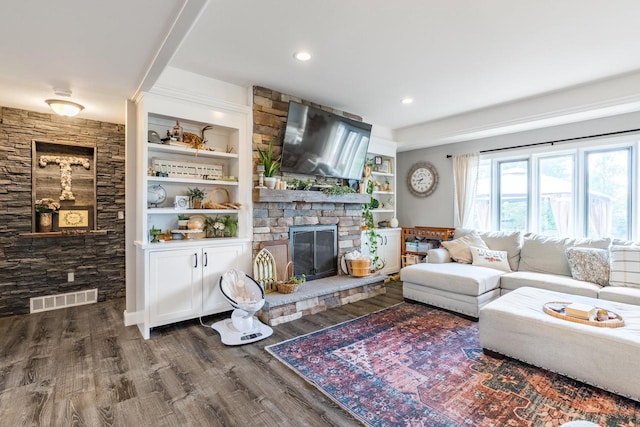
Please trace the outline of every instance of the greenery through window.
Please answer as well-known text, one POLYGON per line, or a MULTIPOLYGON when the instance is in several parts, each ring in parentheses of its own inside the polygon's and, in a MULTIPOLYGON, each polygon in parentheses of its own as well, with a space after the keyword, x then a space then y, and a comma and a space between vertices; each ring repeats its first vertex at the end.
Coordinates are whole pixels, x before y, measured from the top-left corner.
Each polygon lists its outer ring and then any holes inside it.
POLYGON ((638 193, 636 185, 638 173, 634 167, 637 154, 638 141, 627 138, 625 143, 618 139, 609 143, 587 143, 554 147, 545 152, 509 157, 495 155, 483 157, 480 162, 476 200, 474 204, 474 225, 477 229, 532 232, 553 236, 610 237, 624 239, 639 238, 633 218, 638 215, 638 204, 634 199, 638 193))

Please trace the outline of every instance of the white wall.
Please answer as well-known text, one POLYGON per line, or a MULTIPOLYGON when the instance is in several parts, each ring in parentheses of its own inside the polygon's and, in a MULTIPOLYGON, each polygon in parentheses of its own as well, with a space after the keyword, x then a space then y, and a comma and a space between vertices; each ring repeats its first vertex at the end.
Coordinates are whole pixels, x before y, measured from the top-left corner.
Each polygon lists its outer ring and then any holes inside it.
POLYGON ((443 145, 417 150, 399 152, 397 159, 397 179, 398 185, 397 204, 398 218, 401 226, 409 227, 416 226, 452 227, 454 221, 453 180, 451 159, 446 158, 446 154, 461 154, 490 149, 535 143, 640 128, 640 112, 636 112, 576 123, 469 141, 443 145), (406 177, 409 168, 417 161, 429 161, 437 168, 439 176, 439 183, 435 192, 429 197, 422 199, 416 197, 407 192, 406 177))

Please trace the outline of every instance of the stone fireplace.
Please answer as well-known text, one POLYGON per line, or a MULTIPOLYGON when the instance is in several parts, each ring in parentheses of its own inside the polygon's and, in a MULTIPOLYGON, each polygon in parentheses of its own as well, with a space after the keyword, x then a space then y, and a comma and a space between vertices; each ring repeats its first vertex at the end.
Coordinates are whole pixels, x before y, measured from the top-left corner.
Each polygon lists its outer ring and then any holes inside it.
MULTIPOLYGON (((319 277, 344 274, 338 266, 338 262, 345 253, 361 248, 361 230, 362 204, 368 202, 369 196, 365 194, 350 194, 338 196, 330 196, 318 191, 254 189, 253 198, 253 246, 254 256, 262 247, 261 242, 276 240, 289 240, 291 236, 291 229, 300 230, 296 227, 310 227, 314 230, 325 230, 325 226, 336 231, 332 233, 335 239, 335 258, 332 252, 332 267, 336 269, 330 274, 325 274, 319 277)), ((302 274, 304 266, 308 264, 308 259, 304 261, 298 261, 294 263, 296 274, 302 274)), ((295 253, 295 243, 290 240, 290 249, 295 253)), ((320 240, 324 241, 326 236, 322 236, 320 240)))
MULTIPOLYGON (((326 260, 309 264, 310 255, 304 255, 301 260, 296 259, 294 267, 296 274, 317 275, 313 281, 302 283, 296 292, 289 294, 267 293, 265 307, 257 314, 263 322, 273 326, 334 307, 385 293, 384 277, 378 276, 357 278, 346 275, 338 265, 345 253, 355 250, 361 250, 361 225, 363 204, 370 202, 370 195, 357 193, 337 195, 329 195, 319 191, 289 190, 272 190, 264 188, 253 188, 253 253, 254 257, 266 241, 290 240, 289 246, 295 258, 297 243, 291 240, 291 233, 299 227, 331 227, 335 240, 330 257, 326 260)), ((271 143, 276 154, 280 154, 283 133, 285 129, 289 101, 293 100, 306 105, 318 105, 295 97, 262 87, 253 87, 253 163, 258 164, 257 146, 266 149, 271 143)), ((321 108, 343 116, 358 120, 362 119, 351 114, 320 106, 321 108)), ((258 175, 254 172, 254 183, 258 184, 258 175)))

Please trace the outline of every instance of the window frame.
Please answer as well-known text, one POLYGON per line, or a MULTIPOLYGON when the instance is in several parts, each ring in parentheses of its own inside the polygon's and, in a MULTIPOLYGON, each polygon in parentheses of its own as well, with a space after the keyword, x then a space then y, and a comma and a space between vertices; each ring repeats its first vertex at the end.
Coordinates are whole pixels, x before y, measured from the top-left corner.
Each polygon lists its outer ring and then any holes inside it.
POLYGON ((639 229, 639 222, 640 190, 638 168, 640 153, 640 133, 635 133, 619 136, 588 139, 572 142, 536 147, 526 149, 516 149, 503 152, 494 152, 481 154, 480 162, 490 161, 490 222, 492 230, 500 230, 500 163, 526 160, 528 164, 528 196, 527 229, 522 232, 540 233, 540 184, 539 179, 540 159, 570 155, 574 156, 573 187, 574 205, 572 209, 574 220, 569 234, 573 237, 583 237, 587 235, 587 179, 586 160, 588 153, 612 151, 623 149, 629 150, 629 169, 628 214, 629 222, 628 239, 636 241, 640 240, 639 229))

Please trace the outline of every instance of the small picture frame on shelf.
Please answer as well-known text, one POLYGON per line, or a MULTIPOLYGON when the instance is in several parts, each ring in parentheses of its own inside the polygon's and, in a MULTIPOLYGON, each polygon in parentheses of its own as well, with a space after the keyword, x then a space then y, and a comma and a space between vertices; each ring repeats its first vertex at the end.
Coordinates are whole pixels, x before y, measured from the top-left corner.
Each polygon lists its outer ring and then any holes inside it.
POLYGON ((83 230, 86 231, 94 229, 93 206, 70 206, 61 208, 55 216, 54 223, 54 229, 58 231, 71 231, 69 230, 79 231, 83 230))
POLYGON ((378 171, 382 173, 391 173, 391 164, 390 160, 384 160, 378 167, 378 171))
POLYGON ((174 201, 174 207, 177 209, 188 209, 189 207, 189 201, 190 201, 188 196, 175 196, 174 201))
POLYGON ((381 165, 382 163, 382 157, 380 156, 375 156, 374 159, 374 164, 377 165, 381 165))

